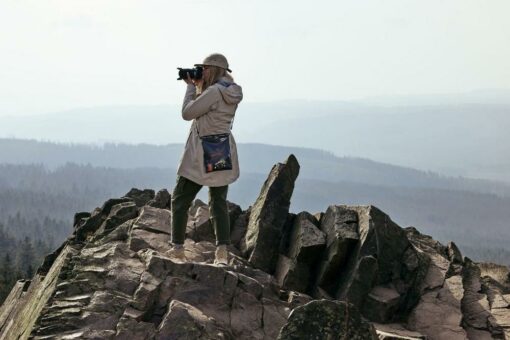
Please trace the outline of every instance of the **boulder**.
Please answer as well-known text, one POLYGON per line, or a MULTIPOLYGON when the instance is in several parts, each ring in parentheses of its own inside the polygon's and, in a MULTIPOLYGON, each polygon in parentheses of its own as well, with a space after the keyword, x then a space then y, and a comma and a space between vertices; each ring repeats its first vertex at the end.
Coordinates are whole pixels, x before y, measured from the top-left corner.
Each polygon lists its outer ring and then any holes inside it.
POLYGON ((73 225, 75 228, 79 226, 83 219, 89 218, 91 215, 91 213, 89 212, 79 212, 74 215, 74 220, 73 225))
POLYGON ((461 253, 459 249, 456 245, 455 243, 450 241, 447 245, 447 251, 450 262, 454 263, 455 264, 462 264, 463 260, 462 254, 461 253))
MULTIPOLYGON (((124 198, 116 198, 108 199, 99 210, 94 211, 96 212, 98 211, 100 212, 102 216, 107 217, 110 213, 112 208, 116 205, 122 203, 129 202, 133 202, 135 201, 131 198, 127 197, 122 197, 124 198)), ((96 213, 92 213, 93 216, 96 213)))
POLYGON ((148 201, 146 205, 157 208, 164 209, 171 209, 171 196, 167 189, 160 189, 156 194, 154 198, 149 201, 148 201))
POLYGON ((397 310, 399 303, 400 295, 394 287, 376 286, 370 291, 362 307, 363 315, 372 321, 385 323, 390 321, 397 310))
POLYGON ((158 329, 158 333, 155 340, 172 340, 187 339, 191 340, 206 339, 216 340, 231 339, 231 335, 219 326, 213 318, 209 317, 197 308, 189 304, 184 303, 177 300, 171 300, 167 313, 164 317, 158 329))
POLYGON ((465 258, 465 262, 462 273, 462 281, 464 289, 464 294, 462 298, 462 307, 463 321, 467 327, 483 330, 489 330, 489 326, 491 325, 490 333, 495 333, 502 334, 503 331, 494 319, 491 313, 491 309, 487 295, 482 292, 482 286, 480 274, 480 268, 468 258, 465 258))
MULTIPOLYGON (((210 215, 209 208, 207 204, 204 203, 200 205, 197 204, 191 207, 188 214, 187 231, 187 237, 192 239, 197 242, 202 241, 215 242, 215 236, 213 228, 210 219, 210 215)), ((198 202, 203 203, 199 199, 198 202)))
POLYGON ((326 235, 317 227, 318 222, 314 216, 307 212, 301 212, 294 218, 292 232, 290 235, 290 241, 288 257, 298 262, 310 265, 317 263, 321 256, 326 244, 326 235))
POLYGON ((154 190, 150 189, 141 190, 134 188, 133 188, 123 197, 127 197, 132 199, 135 203, 137 207, 142 207, 155 198, 155 194, 154 190))
POLYGON ((280 254, 275 271, 275 276, 281 286, 287 289, 296 290, 300 292, 308 292, 311 281, 311 277, 315 270, 313 267, 318 261, 322 255, 325 245, 325 235, 317 226, 317 219, 307 212, 303 212, 294 216, 288 221, 290 225, 288 239, 288 245, 281 248, 286 250, 287 256, 280 254))
POLYGON ((356 307, 345 302, 325 300, 315 300, 294 309, 290 314, 287 322, 282 328, 278 337, 279 340, 303 339, 345 339, 374 340, 378 339, 377 335, 373 326, 369 323, 364 321, 356 307))
POLYGON ((359 240, 358 227, 358 219, 357 212, 353 210, 349 210, 346 206, 330 206, 322 218, 320 229, 325 233, 326 239, 326 252, 322 261, 319 265, 318 274, 316 280, 316 285, 319 286, 331 295, 335 295, 337 290, 339 274, 346 263, 348 257, 359 240))
MULTIPOLYGON (((209 206, 197 198, 193 203, 188 212, 187 232, 187 236, 197 242, 203 241, 207 241, 212 243, 216 242, 215 232, 210 219, 210 215, 209 206)), ((231 202, 227 201, 231 232, 235 225, 235 224, 242 212, 240 206, 231 202)))
POLYGON ((339 299, 346 299, 360 308, 373 287, 377 285, 381 286, 390 285, 395 288, 400 297, 397 308, 393 318, 397 319, 408 314, 409 310, 418 302, 419 296, 417 292, 425 275, 427 263, 417 252, 410 242, 404 230, 392 221, 388 216, 374 206, 346 206, 345 210, 354 210, 358 216, 358 225, 359 241, 349 254, 345 265, 338 274, 338 287, 334 296, 339 299))
POLYGON ((307 292, 310 281, 310 267, 308 264, 297 261, 280 254, 278 262, 277 261, 275 276, 279 285, 285 288, 290 290, 294 290, 300 292, 307 292))
POLYGON ((77 242, 82 242, 90 235, 96 232, 105 220, 106 216, 102 215, 101 210, 96 210, 87 218, 82 218, 78 223, 75 228, 74 233, 74 240, 77 242))
POLYGON ((124 202, 115 205, 112 207, 110 213, 96 233, 97 234, 107 233, 108 232, 125 222, 136 217, 137 217, 138 212, 136 204, 133 202, 124 202))
POLYGON ((241 243, 245 236, 250 215, 251 211, 251 207, 246 210, 241 212, 241 213, 231 226, 231 244, 238 248, 241 248, 241 243))
POLYGON ((243 212, 243 211, 240 206, 232 202, 228 201, 227 202, 228 209, 229 215, 229 219, 231 230, 232 230, 235 223, 240 216, 243 212))
POLYGON ((413 245, 429 260, 425 277, 421 281, 419 292, 420 299, 418 303, 412 310, 408 318, 408 328, 424 335, 431 339, 466 339, 467 335, 462 326, 463 316, 461 306, 461 302, 463 298, 465 289, 462 276, 458 275, 453 275, 449 276, 450 269, 452 264, 449 260, 447 248, 438 243, 429 236, 420 234, 415 228, 406 228, 406 232, 413 245))
POLYGON ((171 231, 171 214, 169 210, 165 209, 156 208, 151 206, 144 206, 141 210, 140 214, 133 224, 133 229, 143 229, 150 232, 155 233, 161 233, 165 234, 170 235, 171 231))
POLYGON ((246 234, 241 249, 252 265, 269 273, 274 273, 275 268, 278 257, 278 252, 282 236, 284 225, 286 221, 295 182, 299 172, 299 165, 294 155, 290 155, 285 163, 279 163, 274 166, 265 182, 255 203, 252 207, 246 234))

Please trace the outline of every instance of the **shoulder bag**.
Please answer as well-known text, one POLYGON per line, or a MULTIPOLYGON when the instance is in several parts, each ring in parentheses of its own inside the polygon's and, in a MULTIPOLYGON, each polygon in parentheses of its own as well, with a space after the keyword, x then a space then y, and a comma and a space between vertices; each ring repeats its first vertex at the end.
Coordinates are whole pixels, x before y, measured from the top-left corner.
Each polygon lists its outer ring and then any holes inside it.
MULTIPOLYGON (((229 139, 230 134, 228 133, 200 136, 198 128, 198 124, 196 124, 197 132, 202 144, 203 149, 205 172, 208 173, 216 171, 232 170, 232 163, 229 139)), ((232 119, 231 129, 233 125, 233 121, 232 119)))

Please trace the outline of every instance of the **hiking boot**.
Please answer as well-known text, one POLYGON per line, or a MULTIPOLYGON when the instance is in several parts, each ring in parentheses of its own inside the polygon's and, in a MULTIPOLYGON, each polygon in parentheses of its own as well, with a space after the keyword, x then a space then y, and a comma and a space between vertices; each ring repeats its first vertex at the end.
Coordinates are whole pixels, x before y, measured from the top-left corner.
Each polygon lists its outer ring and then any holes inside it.
POLYGON ((215 252, 215 257, 214 264, 217 265, 228 265, 228 255, 227 246, 225 245, 218 245, 215 252))
POLYGON ((177 260, 183 262, 187 261, 186 260, 185 254, 185 250, 183 245, 175 245, 164 254, 172 259, 177 260))

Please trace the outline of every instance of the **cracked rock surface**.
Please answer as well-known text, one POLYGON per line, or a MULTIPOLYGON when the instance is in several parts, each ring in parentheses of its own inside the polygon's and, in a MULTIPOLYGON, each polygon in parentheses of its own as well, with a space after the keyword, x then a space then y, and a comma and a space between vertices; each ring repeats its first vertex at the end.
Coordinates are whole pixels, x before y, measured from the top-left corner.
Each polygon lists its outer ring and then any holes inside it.
POLYGON ((171 198, 168 190, 132 189, 123 197, 110 199, 91 212, 79 212, 74 216, 74 233, 57 249, 46 257, 32 280, 18 281, 0 309, 0 339, 309 339, 510 339, 510 277, 508 267, 474 262, 464 257, 452 241, 446 247, 412 227, 402 229, 386 214, 373 206, 332 205, 317 213, 302 212, 295 214, 289 212, 290 200, 300 165, 292 154, 286 162, 273 167, 253 207, 244 210, 229 201, 232 245, 228 246, 229 264, 218 266, 213 264, 215 245, 207 204, 196 200, 190 208, 185 243, 185 263, 166 254, 170 247, 171 198))

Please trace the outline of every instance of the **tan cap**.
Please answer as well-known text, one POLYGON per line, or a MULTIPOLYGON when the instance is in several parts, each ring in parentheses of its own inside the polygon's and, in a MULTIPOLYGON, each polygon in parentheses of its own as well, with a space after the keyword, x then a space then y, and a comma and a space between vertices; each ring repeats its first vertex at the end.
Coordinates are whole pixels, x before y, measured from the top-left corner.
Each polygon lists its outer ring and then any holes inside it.
POLYGON ((221 54, 217 53, 213 53, 205 58, 202 64, 196 64, 193 66, 215 66, 226 69, 227 71, 232 72, 229 68, 228 62, 225 56, 221 54))

